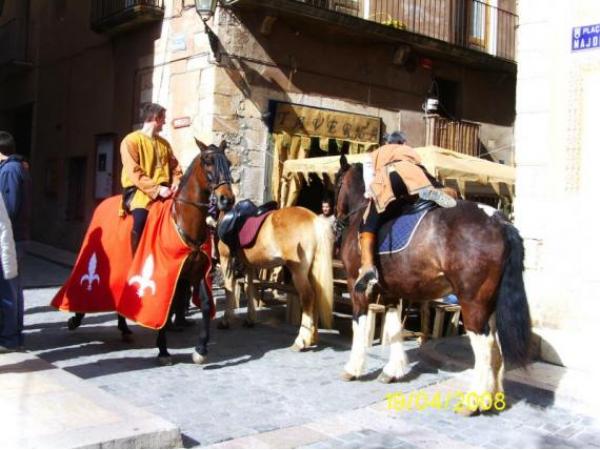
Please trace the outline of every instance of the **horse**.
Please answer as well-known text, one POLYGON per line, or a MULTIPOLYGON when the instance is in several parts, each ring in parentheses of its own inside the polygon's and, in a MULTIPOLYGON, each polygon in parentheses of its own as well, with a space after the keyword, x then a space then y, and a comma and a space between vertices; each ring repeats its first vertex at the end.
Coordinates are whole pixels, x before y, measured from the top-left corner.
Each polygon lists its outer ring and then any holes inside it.
POLYGON ((273 211, 264 221, 251 247, 232 251, 223 241, 219 242, 220 261, 223 273, 226 296, 226 311, 218 328, 228 328, 234 316, 235 301, 234 294, 235 272, 234 268, 235 260, 239 260, 242 264, 246 279, 248 306, 246 326, 252 326, 256 319, 254 281, 257 269, 284 266, 291 272, 292 280, 299 297, 302 308, 302 318, 299 333, 291 348, 296 351, 304 350, 318 343, 318 321, 325 328, 331 328, 333 304, 333 270, 332 266, 333 232, 331 225, 311 211, 302 207, 287 207, 273 211))
MULTIPOLYGON (((377 265, 380 276, 379 284, 387 309, 385 320, 386 339, 390 344, 390 357, 379 377, 379 381, 386 383, 400 380, 409 372, 407 359, 402 344, 402 324, 398 307, 399 300, 424 301, 443 297, 451 293, 457 294, 462 312, 463 322, 475 356, 474 378, 470 391, 482 395, 503 394, 504 359, 524 368, 530 358, 531 323, 528 303, 523 280, 524 246, 518 230, 497 211, 472 202, 459 200, 456 207, 433 209, 424 216, 408 248, 396 253, 379 255, 377 265)), ((345 224, 341 239, 340 254, 345 269, 353 307, 353 339, 350 357, 342 374, 342 380, 351 381, 363 375, 366 353, 366 313, 372 297, 355 293, 353 289, 360 265, 360 251, 357 237, 360 223, 367 204, 361 164, 350 165, 342 155, 335 183, 335 201, 338 220, 345 224)), ((463 411, 469 415, 482 409, 476 398, 471 395, 463 411)))
MULTIPOLYGON (((193 251, 185 261, 173 298, 173 305, 180 305, 186 301, 190 286, 198 290, 201 301, 202 321, 198 344, 195 348, 191 358, 198 364, 206 363, 210 324, 211 302, 203 284, 202 275, 210 263, 210 255, 206 255, 200 248, 210 236, 206 221, 211 195, 215 198, 217 207, 221 212, 231 208, 235 202, 235 197, 231 189, 230 163, 225 154, 226 141, 222 141, 220 146, 208 145, 196 140, 200 152, 193 160, 182 177, 178 190, 174 198, 171 214, 178 232, 182 239, 193 251)), ((156 344, 159 350, 158 360, 160 365, 169 365, 173 362, 168 351, 165 326, 158 331, 156 344)), ((81 324, 84 314, 77 313, 68 320, 68 328, 73 331, 81 324)), ((124 339, 128 338, 131 333, 123 317, 119 316, 118 327, 124 339)))

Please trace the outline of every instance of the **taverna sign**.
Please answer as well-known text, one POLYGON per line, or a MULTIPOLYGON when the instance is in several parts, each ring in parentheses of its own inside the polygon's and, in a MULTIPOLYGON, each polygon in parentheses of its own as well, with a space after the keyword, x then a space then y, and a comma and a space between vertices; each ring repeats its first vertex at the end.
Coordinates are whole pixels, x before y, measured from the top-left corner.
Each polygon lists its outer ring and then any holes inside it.
POLYGON ((596 48, 600 48, 600 24, 598 24, 585 26, 573 27, 572 32, 572 51, 576 51, 596 48))

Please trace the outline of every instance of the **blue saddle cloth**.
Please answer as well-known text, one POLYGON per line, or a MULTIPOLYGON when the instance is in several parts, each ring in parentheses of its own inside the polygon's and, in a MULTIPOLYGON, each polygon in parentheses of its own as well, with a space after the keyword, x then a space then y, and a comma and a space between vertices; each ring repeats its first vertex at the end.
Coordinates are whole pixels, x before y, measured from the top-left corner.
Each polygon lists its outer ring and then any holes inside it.
POLYGON ((414 234, 418 226, 429 209, 413 213, 402 215, 383 224, 378 231, 378 254, 389 254, 399 252, 405 249, 409 245, 414 234))

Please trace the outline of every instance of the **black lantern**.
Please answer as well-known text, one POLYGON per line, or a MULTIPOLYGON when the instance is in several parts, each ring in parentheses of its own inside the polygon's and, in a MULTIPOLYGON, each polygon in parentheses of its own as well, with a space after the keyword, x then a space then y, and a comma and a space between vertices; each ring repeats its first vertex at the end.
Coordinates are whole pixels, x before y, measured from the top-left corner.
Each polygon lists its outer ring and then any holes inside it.
POLYGON ((199 14, 203 21, 207 21, 214 15, 216 8, 217 4, 217 0, 195 0, 195 5, 197 13, 199 14))

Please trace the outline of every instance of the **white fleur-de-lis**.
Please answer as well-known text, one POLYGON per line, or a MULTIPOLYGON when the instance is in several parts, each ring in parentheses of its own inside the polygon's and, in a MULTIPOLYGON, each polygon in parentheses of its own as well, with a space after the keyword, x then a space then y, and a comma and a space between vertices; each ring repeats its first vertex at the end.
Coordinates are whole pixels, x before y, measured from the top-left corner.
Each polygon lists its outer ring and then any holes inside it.
POLYGON ((156 291, 156 283, 152 279, 154 264, 152 255, 149 255, 146 259, 143 266, 141 275, 136 275, 131 278, 128 282, 129 286, 130 285, 138 284, 139 286, 137 293, 140 298, 144 295, 144 291, 148 288, 152 290, 152 295, 154 295, 156 291))
POLYGON ((87 280, 88 285, 86 290, 91 291, 93 286, 93 282, 96 281, 99 285, 100 281, 100 276, 96 273, 97 265, 97 257, 95 251, 90 258, 88 265, 88 270, 87 274, 83 275, 80 280, 80 284, 84 284, 87 280))

